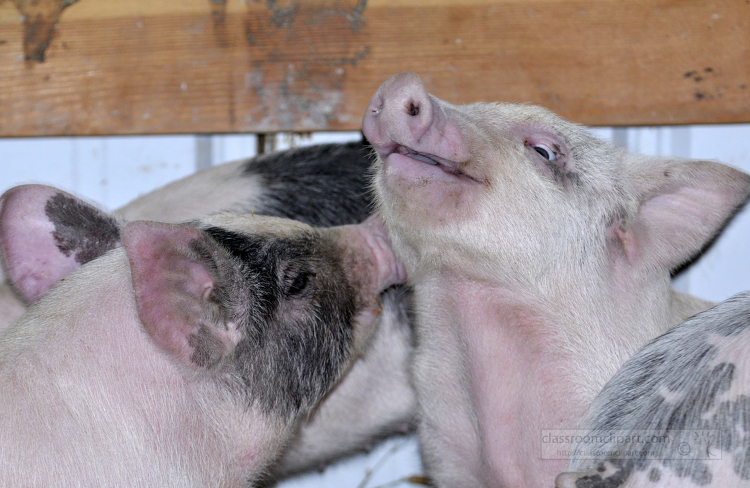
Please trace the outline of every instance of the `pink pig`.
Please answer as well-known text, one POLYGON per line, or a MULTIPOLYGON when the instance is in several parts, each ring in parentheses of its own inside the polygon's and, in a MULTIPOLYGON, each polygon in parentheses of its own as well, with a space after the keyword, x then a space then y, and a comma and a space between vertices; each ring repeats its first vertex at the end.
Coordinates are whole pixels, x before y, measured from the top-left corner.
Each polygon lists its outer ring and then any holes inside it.
POLYGON ((418 76, 404 72, 385 81, 370 101, 363 120, 363 132, 376 150, 375 182, 380 208, 397 254, 404 262, 415 294, 416 348, 413 358, 413 379, 418 396, 419 436, 427 472, 439 487, 551 487, 565 460, 542 460, 543 431, 550 429, 574 429, 597 393, 623 362, 649 341, 710 304, 670 289, 670 272, 699 253, 749 196, 750 176, 715 162, 636 156, 590 135, 585 129, 536 106, 481 103, 454 106, 429 95, 418 76))

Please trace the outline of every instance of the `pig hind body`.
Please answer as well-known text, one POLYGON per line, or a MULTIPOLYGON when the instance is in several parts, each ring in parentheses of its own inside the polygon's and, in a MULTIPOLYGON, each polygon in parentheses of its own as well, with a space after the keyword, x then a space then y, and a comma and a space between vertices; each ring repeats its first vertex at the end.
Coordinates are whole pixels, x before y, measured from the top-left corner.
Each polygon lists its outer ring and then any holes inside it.
POLYGON ((556 479, 558 488, 651 487, 731 487, 750 486, 750 292, 735 296, 711 309, 697 315, 654 340, 625 363, 606 385, 594 401, 577 434, 578 443, 573 445, 567 472, 556 479))
POLYGON ((456 106, 430 95, 416 75, 407 72, 388 79, 370 100, 363 121, 363 132, 376 151, 375 182, 379 205, 398 255, 404 262, 414 291, 416 348, 413 354, 413 378, 418 399, 418 430, 426 470, 438 486, 548 487, 564 466, 563 461, 541 459, 541 433, 548 429, 575 429, 598 391, 625 360, 658 335, 711 304, 670 289, 670 272, 697 254, 748 198, 750 182, 748 175, 718 163, 632 155, 538 106, 482 103, 456 106))
POLYGON ((237 214, 219 214, 193 227, 141 222, 130 224, 123 230, 124 248, 116 249, 76 270, 33 305, 23 317, 0 336, 0 382, 4 394, 0 407, 0 485, 12 486, 244 486, 260 477, 294 432, 295 420, 309 412, 348 366, 356 350, 363 348, 375 317, 377 292, 395 282, 387 249, 372 245, 371 233, 350 227, 327 231, 314 229, 297 222, 237 214))
POLYGON ((373 210, 372 196, 369 191, 368 170, 371 161, 368 149, 363 141, 341 144, 322 144, 269 153, 246 160, 227 163, 207 169, 167 185, 140 197, 115 212, 126 220, 151 220, 169 222, 182 222, 220 211, 229 210, 288 218, 321 227, 361 223, 373 210))

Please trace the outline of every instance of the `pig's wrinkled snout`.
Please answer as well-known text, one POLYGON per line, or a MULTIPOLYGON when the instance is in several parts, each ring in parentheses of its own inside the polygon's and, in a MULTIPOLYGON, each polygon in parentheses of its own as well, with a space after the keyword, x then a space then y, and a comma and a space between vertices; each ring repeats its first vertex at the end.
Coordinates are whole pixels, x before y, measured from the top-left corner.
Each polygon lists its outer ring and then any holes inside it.
POLYGON ((398 259, 392 249, 381 217, 377 214, 370 217, 361 224, 342 227, 343 241, 347 254, 344 261, 352 283, 359 294, 361 303, 369 303, 388 287, 405 282, 407 277, 404 266, 398 259))
POLYGON ((400 73, 387 80, 377 91, 370 101, 363 122, 363 131, 370 143, 375 147, 382 157, 396 150, 399 145, 412 146, 420 140, 433 123, 433 107, 428 93, 419 77, 413 73, 400 73))
POLYGON ((362 228, 366 229, 365 239, 374 259, 374 269, 376 276, 374 287, 377 293, 395 284, 405 283, 407 277, 404 266, 394 253, 389 240, 385 226, 380 215, 376 214, 371 216, 364 222, 360 224, 362 228))

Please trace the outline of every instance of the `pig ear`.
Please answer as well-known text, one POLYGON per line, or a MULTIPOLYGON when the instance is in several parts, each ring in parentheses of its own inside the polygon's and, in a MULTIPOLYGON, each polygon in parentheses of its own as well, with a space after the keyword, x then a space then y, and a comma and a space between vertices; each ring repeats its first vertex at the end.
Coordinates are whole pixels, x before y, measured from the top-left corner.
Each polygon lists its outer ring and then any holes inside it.
POLYGON ((211 252, 205 252, 211 245, 199 230, 188 226, 139 221, 128 224, 121 233, 131 268, 137 311, 146 331, 160 347, 192 369, 199 370, 215 365, 227 354, 233 350, 237 337, 222 319, 223 314, 220 305, 214 298, 217 285, 215 276, 217 267, 211 252))
POLYGON ((24 185, 8 190, 0 200, 0 247, 11 282, 28 302, 33 302, 58 281, 83 264, 119 246, 119 226, 116 220, 104 212, 76 197, 56 188, 42 185, 24 185))
POLYGON ((638 158, 631 167, 635 171, 631 175, 640 205, 636 216, 627 220, 613 223, 611 231, 612 240, 633 266, 673 269, 691 259, 712 240, 726 223, 745 202, 750 194, 750 176, 742 172, 722 164, 706 161, 658 158, 638 158))

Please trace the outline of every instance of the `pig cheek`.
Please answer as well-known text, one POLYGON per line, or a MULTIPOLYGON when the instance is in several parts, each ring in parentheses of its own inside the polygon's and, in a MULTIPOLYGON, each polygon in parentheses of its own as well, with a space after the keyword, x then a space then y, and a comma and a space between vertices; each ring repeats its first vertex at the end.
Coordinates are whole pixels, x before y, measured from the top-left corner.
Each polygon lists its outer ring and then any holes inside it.
POLYGON ((314 318, 315 310, 319 308, 315 300, 310 297, 298 297, 300 298, 285 299, 281 300, 277 309, 276 322, 287 324, 298 324, 307 323, 314 318))

